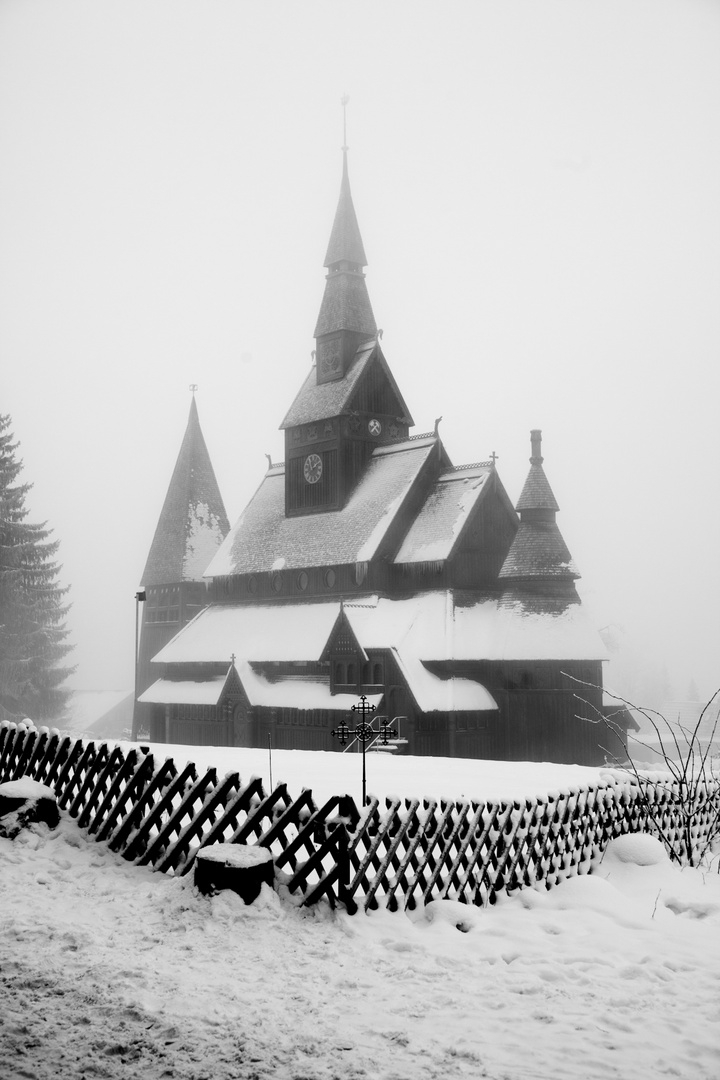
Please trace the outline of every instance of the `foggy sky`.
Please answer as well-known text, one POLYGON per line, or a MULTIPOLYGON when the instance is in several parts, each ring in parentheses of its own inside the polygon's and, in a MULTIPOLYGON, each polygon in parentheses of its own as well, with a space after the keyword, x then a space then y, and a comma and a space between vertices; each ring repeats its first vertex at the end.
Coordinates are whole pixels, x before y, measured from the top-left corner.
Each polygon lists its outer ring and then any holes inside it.
POLYGON ((720 6, 710 0, 483 3, 280 2, 5 0, 0 7, 0 411, 10 412, 25 462, 33 520, 48 520, 61 544, 64 581, 72 586, 75 685, 88 689, 131 688, 136 591, 186 424, 192 383, 197 383, 200 419, 230 519, 234 521, 265 474, 265 452, 282 461, 280 424, 308 369, 324 280, 322 265, 339 190, 342 135, 340 96, 347 92, 350 181, 368 260, 367 282, 385 354, 421 433, 442 413, 441 435, 455 465, 498 454, 500 477, 515 502, 528 468, 530 428, 542 428, 545 469, 561 508, 557 521, 583 577, 578 586, 597 625, 622 627, 626 675, 637 661, 666 664, 675 696, 684 697, 691 676, 705 695, 720 685, 718 360, 720 343, 720 6))

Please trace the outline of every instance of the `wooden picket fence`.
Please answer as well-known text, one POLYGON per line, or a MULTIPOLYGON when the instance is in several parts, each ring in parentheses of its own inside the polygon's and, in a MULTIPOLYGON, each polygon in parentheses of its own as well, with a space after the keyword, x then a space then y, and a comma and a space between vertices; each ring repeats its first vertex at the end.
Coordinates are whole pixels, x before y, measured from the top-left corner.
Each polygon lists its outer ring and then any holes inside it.
MULTIPOLYGON (((171 758, 156 762, 151 753, 32 730, 5 722, 0 725, 0 783, 27 775, 54 788, 60 805, 93 837, 138 865, 177 875, 189 873, 199 847, 216 842, 256 843, 269 849, 274 857, 277 883, 299 904, 312 904, 325 897, 333 906, 340 901, 351 913, 359 908, 410 908, 445 897, 477 905, 494 904, 499 896, 538 882, 549 888, 571 875, 586 873, 611 838, 625 832, 656 831, 656 821, 681 849, 684 841, 675 792, 669 783, 654 787, 652 813, 631 783, 614 782, 573 789, 542 799, 494 803, 388 799, 383 806, 373 797, 361 813, 351 797, 339 794, 318 807, 307 789, 294 800, 283 783, 267 794, 259 777, 243 784, 237 772, 219 778, 213 768, 199 776, 193 763, 178 770, 171 758)), ((717 788, 708 790, 695 826, 697 837, 707 836, 717 822, 720 794, 717 788)))

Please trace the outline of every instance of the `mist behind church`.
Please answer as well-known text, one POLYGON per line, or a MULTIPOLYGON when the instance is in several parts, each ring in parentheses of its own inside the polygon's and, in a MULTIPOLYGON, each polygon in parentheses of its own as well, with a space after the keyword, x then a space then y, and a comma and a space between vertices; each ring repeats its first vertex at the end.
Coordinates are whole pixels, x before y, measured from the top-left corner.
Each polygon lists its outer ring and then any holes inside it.
POLYGON ((60 12, 50 4, 11 5, 0 11, 0 63, 7 89, 0 106, 5 165, 0 178, 0 306, 5 402, 22 445, 34 516, 53 525, 72 592, 78 683, 87 688, 132 687, 134 597, 187 417, 189 383, 197 383, 202 424, 230 519, 234 521, 265 473, 266 455, 283 456, 278 421, 309 360, 323 283, 322 260, 336 194, 341 92, 348 91, 353 192, 369 262, 367 273, 383 344, 421 431, 440 415, 448 451, 455 462, 482 460, 495 450, 503 483, 516 500, 527 469, 529 429, 540 426, 565 538, 582 574, 580 592, 598 624, 624 627, 628 673, 666 667, 671 696, 685 697, 693 677, 702 696, 715 689, 719 645, 717 354, 720 147, 708 134, 720 100, 718 9, 692 4, 587 5, 572 11, 552 4, 520 5, 510 11, 460 4, 453 18, 420 4, 409 19, 400 8, 306 5, 275 19, 272 7, 209 8, 118 5, 102 9, 70 1, 60 12))

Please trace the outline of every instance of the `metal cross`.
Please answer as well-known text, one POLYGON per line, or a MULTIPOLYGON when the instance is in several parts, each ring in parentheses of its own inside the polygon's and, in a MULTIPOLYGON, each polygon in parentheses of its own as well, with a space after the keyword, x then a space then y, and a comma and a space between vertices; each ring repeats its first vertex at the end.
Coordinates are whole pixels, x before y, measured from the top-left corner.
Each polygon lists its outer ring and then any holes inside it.
POLYGON ((495 462, 500 457, 493 451, 490 456, 492 461, 493 466, 495 466, 495 462))
POLYGON ((189 384, 189 388, 193 395, 194 396, 196 391, 198 390, 198 384, 189 384))
POLYGON ((331 736, 338 738, 341 745, 345 746, 351 736, 355 737, 360 743, 362 750, 362 806, 366 804, 366 752, 367 744, 379 737, 382 745, 387 746, 389 737, 397 736, 397 731, 389 727, 389 721, 387 717, 378 718, 380 722, 379 729, 374 729, 371 714, 376 711, 376 707, 370 704, 365 695, 361 695, 359 703, 351 707, 351 711, 358 713, 362 717, 355 728, 350 728, 345 720, 341 721, 337 728, 331 731, 331 736))

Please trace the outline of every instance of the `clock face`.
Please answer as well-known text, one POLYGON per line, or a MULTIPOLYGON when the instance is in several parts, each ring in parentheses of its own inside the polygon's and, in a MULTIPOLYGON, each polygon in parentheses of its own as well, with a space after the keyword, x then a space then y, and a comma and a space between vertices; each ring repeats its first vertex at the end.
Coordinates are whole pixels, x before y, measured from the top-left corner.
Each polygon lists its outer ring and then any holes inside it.
POLYGON ((379 420, 375 419, 371 419, 368 423, 368 430, 371 435, 376 437, 380 435, 382 430, 382 426, 379 420))
POLYGON ((311 454, 306 457, 303 470, 305 479, 309 484, 315 484, 320 480, 322 473, 322 461, 319 455, 315 454, 311 454))

